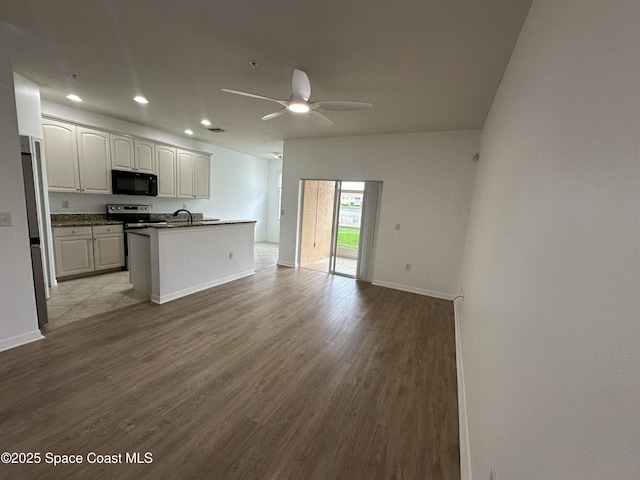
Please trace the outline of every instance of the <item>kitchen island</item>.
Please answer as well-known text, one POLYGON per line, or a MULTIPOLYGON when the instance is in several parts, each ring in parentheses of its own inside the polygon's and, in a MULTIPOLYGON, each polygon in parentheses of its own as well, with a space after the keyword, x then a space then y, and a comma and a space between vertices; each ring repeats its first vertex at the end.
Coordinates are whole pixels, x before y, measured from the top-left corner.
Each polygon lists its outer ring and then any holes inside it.
POLYGON ((181 222, 151 225, 147 228, 128 232, 130 267, 130 277, 135 291, 149 295, 152 302, 162 304, 193 293, 254 274, 254 220, 220 220, 214 221, 181 222))

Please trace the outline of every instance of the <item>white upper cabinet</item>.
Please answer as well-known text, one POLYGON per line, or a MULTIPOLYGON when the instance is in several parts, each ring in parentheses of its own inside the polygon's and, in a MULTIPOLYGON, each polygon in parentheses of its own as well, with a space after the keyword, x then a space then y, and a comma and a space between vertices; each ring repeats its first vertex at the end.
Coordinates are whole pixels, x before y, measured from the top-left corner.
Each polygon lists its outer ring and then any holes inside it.
POLYGON ((77 127, 78 152, 78 156, 80 175, 80 185, 82 193, 97 193, 106 194, 111 193, 111 154, 109 133, 83 127, 77 127))
POLYGON ((47 175, 49 190, 54 191, 92 193, 111 193, 110 177, 111 163, 109 134, 98 130, 86 128, 59 121, 44 119, 43 124, 45 152, 45 157, 47 164, 47 175))
POLYGON ((111 194, 111 169, 122 170, 158 175, 158 196, 167 197, 196 198, 210 198, 211 157, 207 154, 155 143, 146 139, 129 136, 125 134, 111 133, 62 121, 43 118, 42 122, 44 134, 45 154, 49 190, 54 191, 111 194))
POLYGON ((175 148, 163 145, 155 145, 155 155, 157 168, 158 182, 158 196, 175 197, 177 193, 176 184, 176 169, 177 153, 175 148))
POLYGON ((43 119, 44 144, 45 148, 45 158, 47 165, 47 175, 48 187, 51 191, 74 192, 80 192, 80 182, 76 133, 76 126, 62 122, 47 119, 43 119))
POLYGON ((195 198, 195 192, 194 179, 196 170, 195 167, 195 155, 193 152, 177 149, 177 183, 178 187, 177 196, 182 197, 195 198))
POLYGON ((187 198, 210 198, 210 156, 204 154, 178 149, 177 152, 177 175, 178 191, 177 196, 187 198))
POLYGON ((196 198, 210 198, 210 156, 202 154, 196 154, 195 159, 195 177, 194 181, 195 187, 195 194, 196 198))
POLYGON ((134 170, 135 166, 134 139, 130 137, 112 134, 110 135, 111 143, 111 164, 113 169, 126 170, 134 170))
POLYGON ((113 169, 131 171, 154 174, 156 173, 155 146, 153 142, 151 142, 122 135, 111 134, 111 163, 113 169))
POLYGON ((154 143, 147 141, 135 139, 134 143, 135 149, 135 170, 143 173, 156 174, 155 145, 154 143))

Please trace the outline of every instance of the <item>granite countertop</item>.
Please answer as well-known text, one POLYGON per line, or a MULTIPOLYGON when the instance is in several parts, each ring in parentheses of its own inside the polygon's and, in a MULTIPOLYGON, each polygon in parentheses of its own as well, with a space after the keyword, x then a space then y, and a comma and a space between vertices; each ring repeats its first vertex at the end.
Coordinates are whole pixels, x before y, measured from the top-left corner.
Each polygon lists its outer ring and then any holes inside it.
MULTIPOLYGON (((162 229, 181 227, 195 227, 224 225, 246 223, 256 223, 256 220, 229 220, 211 219, 203 218, 202 213, 194 214, 194 223, 188 223, 186 215, 180 216, 176 219, 172 214, 161 214, 151 215, 154 220, 166 220, 168 223, 152 223, 147 227, 162 229)), ((88 226, 111 225, 122 225, 124 221, 108 220, 104 214, 51 214, 51 221, 52 227, 73 227, 88 226)))
POLYGON ((52 227, 72 227, 87 226, 110 225, 122 225, 123 221, 107 220, 106 215, 96 214, 51 214, 51 223, 52 227))
POLYGON ((256 223, 256 220, 203 220, 199 221, 194 221, 193 223, 185 222, 171 222, 164 224, 150 224, 148 228, 162 229, 177 228, 182 228, 186 227, 190 228, 199 227, 211 226, 226 225, 236 224, 251 223, 256 223))

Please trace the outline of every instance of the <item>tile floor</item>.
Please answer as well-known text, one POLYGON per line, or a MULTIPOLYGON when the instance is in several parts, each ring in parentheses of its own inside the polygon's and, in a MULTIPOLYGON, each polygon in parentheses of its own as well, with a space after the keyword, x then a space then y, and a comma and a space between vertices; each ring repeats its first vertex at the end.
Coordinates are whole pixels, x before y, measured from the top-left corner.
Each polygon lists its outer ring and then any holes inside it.
MULTIPOLYGON (((343 257, 337 257, 336 262, 336 273, 345 275, 355 277, 356 273, 357 260, 343 257)), ((301 265, 301 267, 326 273, 328 273, 329 267, 329 257, 325 257, 305 265, 301 265)))
POLYGON ((262 242, 254 244, 254 268, 257 270, 276 264, 278 259, 278 254, 279 244, 266 242, 262 242))
POLYGON ((50 288, 50 297, 47 302, 49 321, 47 329, 56 328, 78 320, 108 311, 119 309, 131 305, 147 301, 147 296, 134 292, 132 286, 129 282, 129 271, 120 271, 59 282, 57 286, 50 288))
MULTIPOLYGON (((148 297, 133 291, 132 286, 129 282, 129 272, 124 271, 109 273, 59 282, 58 286, 50 288, 50 297, 47 302, 49 321, 45 329, 49 330, 69 323, 109 311, 115 310, 139 303, 148 301, 148 297)), ((278 256, 278 244, 264 242, 254 244, 254 261, 255 269, 261 269, 276 264, 278 256)))

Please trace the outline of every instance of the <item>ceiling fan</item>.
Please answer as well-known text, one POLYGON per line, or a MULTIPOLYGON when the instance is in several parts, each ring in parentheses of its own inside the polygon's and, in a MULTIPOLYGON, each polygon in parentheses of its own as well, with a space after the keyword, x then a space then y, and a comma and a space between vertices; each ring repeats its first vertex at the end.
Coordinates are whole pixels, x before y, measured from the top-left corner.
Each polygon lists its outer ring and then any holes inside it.
POLYGON ((283 109, 263 116, 261 120, 270 120, 286 113, 291 112, 303 115, 316 123, 327 126, 335 125, 332 121, 319 111, 348 111, 364 109, 372 107, 372 103, 348 101, 326 101, 308 102, 311 95, 311 87, 309 79, 307 75, 304 71, 298 69, 294 69, 292 77, 292 92, 289 100, 281 100, 245 92, 228 89, 222 89, 224 92, 276 102, 284 107, 283 109))

